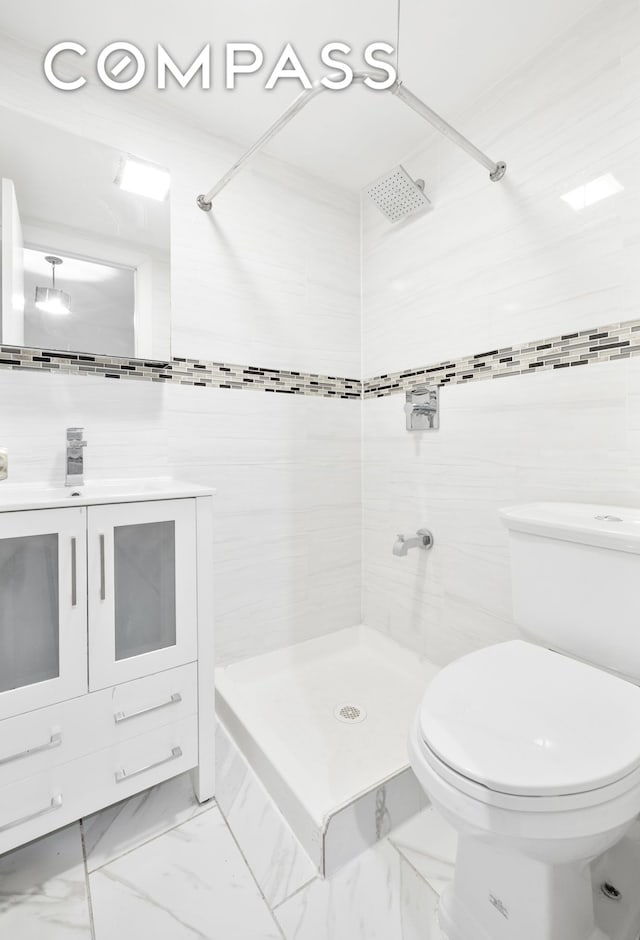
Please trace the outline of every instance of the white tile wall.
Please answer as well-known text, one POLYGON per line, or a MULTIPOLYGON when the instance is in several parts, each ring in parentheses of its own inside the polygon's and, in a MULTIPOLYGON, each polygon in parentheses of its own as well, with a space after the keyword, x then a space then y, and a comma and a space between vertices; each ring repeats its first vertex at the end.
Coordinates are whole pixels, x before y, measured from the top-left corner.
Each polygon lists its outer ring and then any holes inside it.
POLYGON ((63 482, 65 427, 84 425, 89 444, 85 454, 86 478, 95 479, 170 475, 216 487, 214 566, 218 663, 257 654, 357 623, 360 618, 360 407, 352 401, 216 389, 0 370, 0 437, 10 453, 10 480, 63 482))
POLYGON ((198 482, 212 481, 218 490, 215 506, 215 542, 216 624, 219 664, 301 641, 356 623, 360 617, 360 407, 355 401, 185 387, 166 388, 172 470, 176 476, 198 482))
POLYGON ((272 159, 262 158, 239 176, 216 201, 209 215, 192 208, 197 185, 209 188, 224 171, 219 158, 216 164, 195 153, 191 172, 178 180, 175 197, 183 207, 182 218, 174 211, 174 269, 185 271, 173 288, 174 311, 177 315, 173 332, 174 354, 350 377, 360 377, 359 200, 353 196, 272 159))
POLYGON ((637 0, 603 0, 574 28, 472 105, 467 113, 449 116, 455 125, 494 158, 508 161, 508 174, 502 183, 490 183, 486 171, 438 134, 424 149, 403 161, 409 172, 424 179, 435 210, 417 221, 391 228, 366 197, 363 201, 364 376, 388 372, 636 316, 640 282, 637 256, 640 226, 640 5, 637 0), (560 199, 561 195, 609 171, 625 186, 625 191, 578 214, 560 199))
POLYGON ((640 439, 637 432, 640 395, 640 362, 635 359, 584 368, 446 387, 441 394, 441 423, 439 432, 409 433, 404 430, 403 395, 364 401, 363 539, 364 620, 442 664, 486 643, 513 638, 506 532, 498 520, 499 507, 533 500, 562 500, 640 506, 640 439), (430 553, 411 552, 402 559, 391 554, 396 532, 413 533, 420 525, 432 528, 436 544, 430 553))
MULTIPOLYGON (((249 392, 164 386, 150 383, 0 371, 0 443, 10 449, 11 480, 63 480, 64 427, 83 424, 90 444, 86 453, 87 476, 95 478, 174 474, 217 487, 215 563, 218 661, 255 654, 360 621, 360 410, 357 402, 249 392)), ((44 81, 39 55, 2 39, 0 43, 0 107, 8 106, 171 167, 173 355, 358 377, 360 368, 359 207, 357 198, 270 158, 260 158, 225 193, 210 215, 196 208, 195 197, 226 170, 241 149, 169 120, 151 99, 93 89, 70 95, 52 90, 44 81)))
MULTIPOLYGON (((363 207, 363 340, 365 376, 635 316, 640 274, 635 258, 640 240, 640 82, 640 0, 603 0, 581 24, 485 97, 467 115, 452 116, 463 131, 510 166, 505 183, 491 185, 484 171, 440 138, 405 161, 409 170, 425 177, 436 210, 422 220, 392 229, 367 203, 363 207), (625 192, 578 215, 559 199, 564 192, 609 170, 623 182, 625 192)), ((67 423, 85 424, 89 438, 88 473, 104 476, 171 472, 217 486, 218 650, 224 663, 359 621, 360 427, 357 403, 29 374, 0 373, 0 443, 10 447, 13 479, 62 478, 62 433, 67 423)), ((640 463, 640 400, 637 364, 629 362, 443 390, 441 433, 419 440, 404 431, 400 396, 364 404, 364 619, 441 662, 490 640, 512 635, 504 536, 495 518, 498 505, 532 497, 638 501, 636 478, 640 463), (396 531, 411 531, 423 523, 434 528, 438 547, 428 556, 393 559, 389 550, 396 531)), ((151 99, 142 110, 136 97, 99 91, 66 96, 45 86, 38 56, 1 41, 0 104, 46 116, 48 120, 171 166, 174 183, 172 206, 174 353, 357 377, 359 369, 358 207, 350 196, 272 159, 261 159, 225 192, 212 215, 198 212, 192 200, 225 170, 239 149, 166 119, 151 99)))
MULTIPOLYGON (((573 29, 453 122, 493 156, 510 164, 505 182, 492 184, 483 170, 441 138, 404 163, 411 172, 426 179, 436 210, 414 223, 391 229, 368 203, 363 203, 363 375, 374 375, 637 316, 640 276, 637 256, 640 231, 640 82, 640 3, 635 0, 603 0, 573 29), (606 172, 613 172, 626 189, 578 215, 561 200, 560 195, 606 172)), ((441 392, 441 427, 437 433, 411 434, 404 431, 403 394, 364 402, 363 507, 364 543, 364 620, 442 663, 487 643, 513 637, 506 537, 497 518, 498 507, 534 499, 599 501, 639 505, 638 444, 640 373, 637 360, 445 388, 441 392), (411 533, 424 524, 434 530, 436 544, 432 553, 395 558, 390 551, 396 532, 411 533)))

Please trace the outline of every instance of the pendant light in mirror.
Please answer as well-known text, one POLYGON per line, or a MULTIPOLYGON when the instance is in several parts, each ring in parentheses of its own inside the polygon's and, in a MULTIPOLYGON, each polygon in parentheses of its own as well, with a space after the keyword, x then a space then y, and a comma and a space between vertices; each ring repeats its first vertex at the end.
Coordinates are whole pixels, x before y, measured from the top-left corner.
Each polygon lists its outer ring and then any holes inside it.
POLYGON ((52 283, 51 287, 46 287, 36 286, 35 295, 35 304, 38 309, 46 313, 57 315, 65 315, 70 313, 70 309, 71 299, 70 294, 56 287, 56 267, 63 263, 62 258, 50 255, 46 255, 44 260, 52 266, 52 283))

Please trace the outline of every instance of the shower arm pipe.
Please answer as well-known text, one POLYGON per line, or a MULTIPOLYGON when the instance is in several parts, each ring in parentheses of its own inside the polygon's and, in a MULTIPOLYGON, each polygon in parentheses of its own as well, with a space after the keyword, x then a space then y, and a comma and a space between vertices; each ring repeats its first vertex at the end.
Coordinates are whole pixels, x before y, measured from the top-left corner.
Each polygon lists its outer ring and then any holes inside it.
MULTIPOLYGON (((211 211, 213 200, 244 167, 296 116, 317 96, 329 90, 320 80, 315 80, 310 88, 303 90, 263 134, 231 167, 225 174, 208 192, 197 197, 197 205, 204 211, 211 211)), ((494 161, 467 139, 402 84, 401 80, 397 80, 387 89, 441 133, 490 171, 490 179, 495 182, 502 179, 506 171, 506 163, 494 161)), ((353 83, 363 84, 367 78, 376 78, 372 72, 354 72, 353 83)), ((337 75, 332 77, 337 81, 342 77, 337 75)))

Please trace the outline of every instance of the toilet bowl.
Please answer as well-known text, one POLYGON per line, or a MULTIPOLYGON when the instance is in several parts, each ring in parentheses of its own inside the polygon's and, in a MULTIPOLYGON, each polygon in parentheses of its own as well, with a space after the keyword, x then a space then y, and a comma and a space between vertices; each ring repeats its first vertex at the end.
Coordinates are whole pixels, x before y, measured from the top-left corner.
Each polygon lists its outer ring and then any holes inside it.
POLYGON ((441 903, 441 923, 448 940, 595 940, 602 937, 593 924, 589 862, 618 842, 640 811, 640 698, 640 688, 596 668, 523 641, 512 641, 470 654, 442 670, 428 688, 410 734, 409 749, 413 769, 432 802, 460 834, 454 884, 441 903))
MULTIPOLYGON (((538 634, 525 614, 527 640, 514 640, 474 652, 445 667, 429 685, 409 735, 410 763, 433 804, 459 833, 455 878, 440 900, 440 921, 447 940, 610 940, 595 925, 590 863, 621 839, 640 813, 640 686, 577 656, 577 649, 603 647, 611 658, 611 638, 624 636, 618 625, 594 624, 590 611, 576 598, 575 644, 569 653, 566 648, 574 627, 562 623, 563 651, 556 651, 529 641, 538 634)), ((550 630, 539 595, 547 590, 547 605, 567 609, 563 592, 573 588, 567 571, 577 552, 582 569, 602 553, 623 555, 622 564, 632 562, 636 585, 640 569, 640 514, 635 510, 631 533, 618 529, 616 542, 608 530, 602 538, 598 519, 590 536, 590 519, 602 514, 599 507, 579 507, 583 528, 576 536, 575 506, 564 512, 544 506, 510 511, 509 527, 524 518, 529 531, 518 528, 518 565, 526 562, 529 575, 536 580, 536 614, 550 630), (551 566, 541 564, 547 541, 564 541, 551 566), (560 539, 559 515, 575 539, 560 539), (539 583, 543 569, 548 583, 539 583)), ((624 674, 634 656, 621 656, 616 662, 624 674)), ((637 606, 630 581, 623 601, 637 606)), ((517 583, 531 592, 534 586, 522 575, 517 583)), ((640 648, 634 632, 628 642, 640 648)), ((518 598, 521 615, 527 606, 518 598)))

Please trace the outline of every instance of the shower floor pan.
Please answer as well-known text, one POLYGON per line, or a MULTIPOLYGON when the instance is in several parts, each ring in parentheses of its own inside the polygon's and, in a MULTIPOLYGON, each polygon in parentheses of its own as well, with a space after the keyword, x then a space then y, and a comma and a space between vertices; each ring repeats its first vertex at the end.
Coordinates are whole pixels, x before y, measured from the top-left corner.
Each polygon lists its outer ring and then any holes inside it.
POLYGON ((406 742, 410 725, 426 687, 439 668, 376 631, 360 625, 216 670, 216 701, 217 713, 319 870, 328 876, 420 809, 427 801, 408 763, 406 742))

